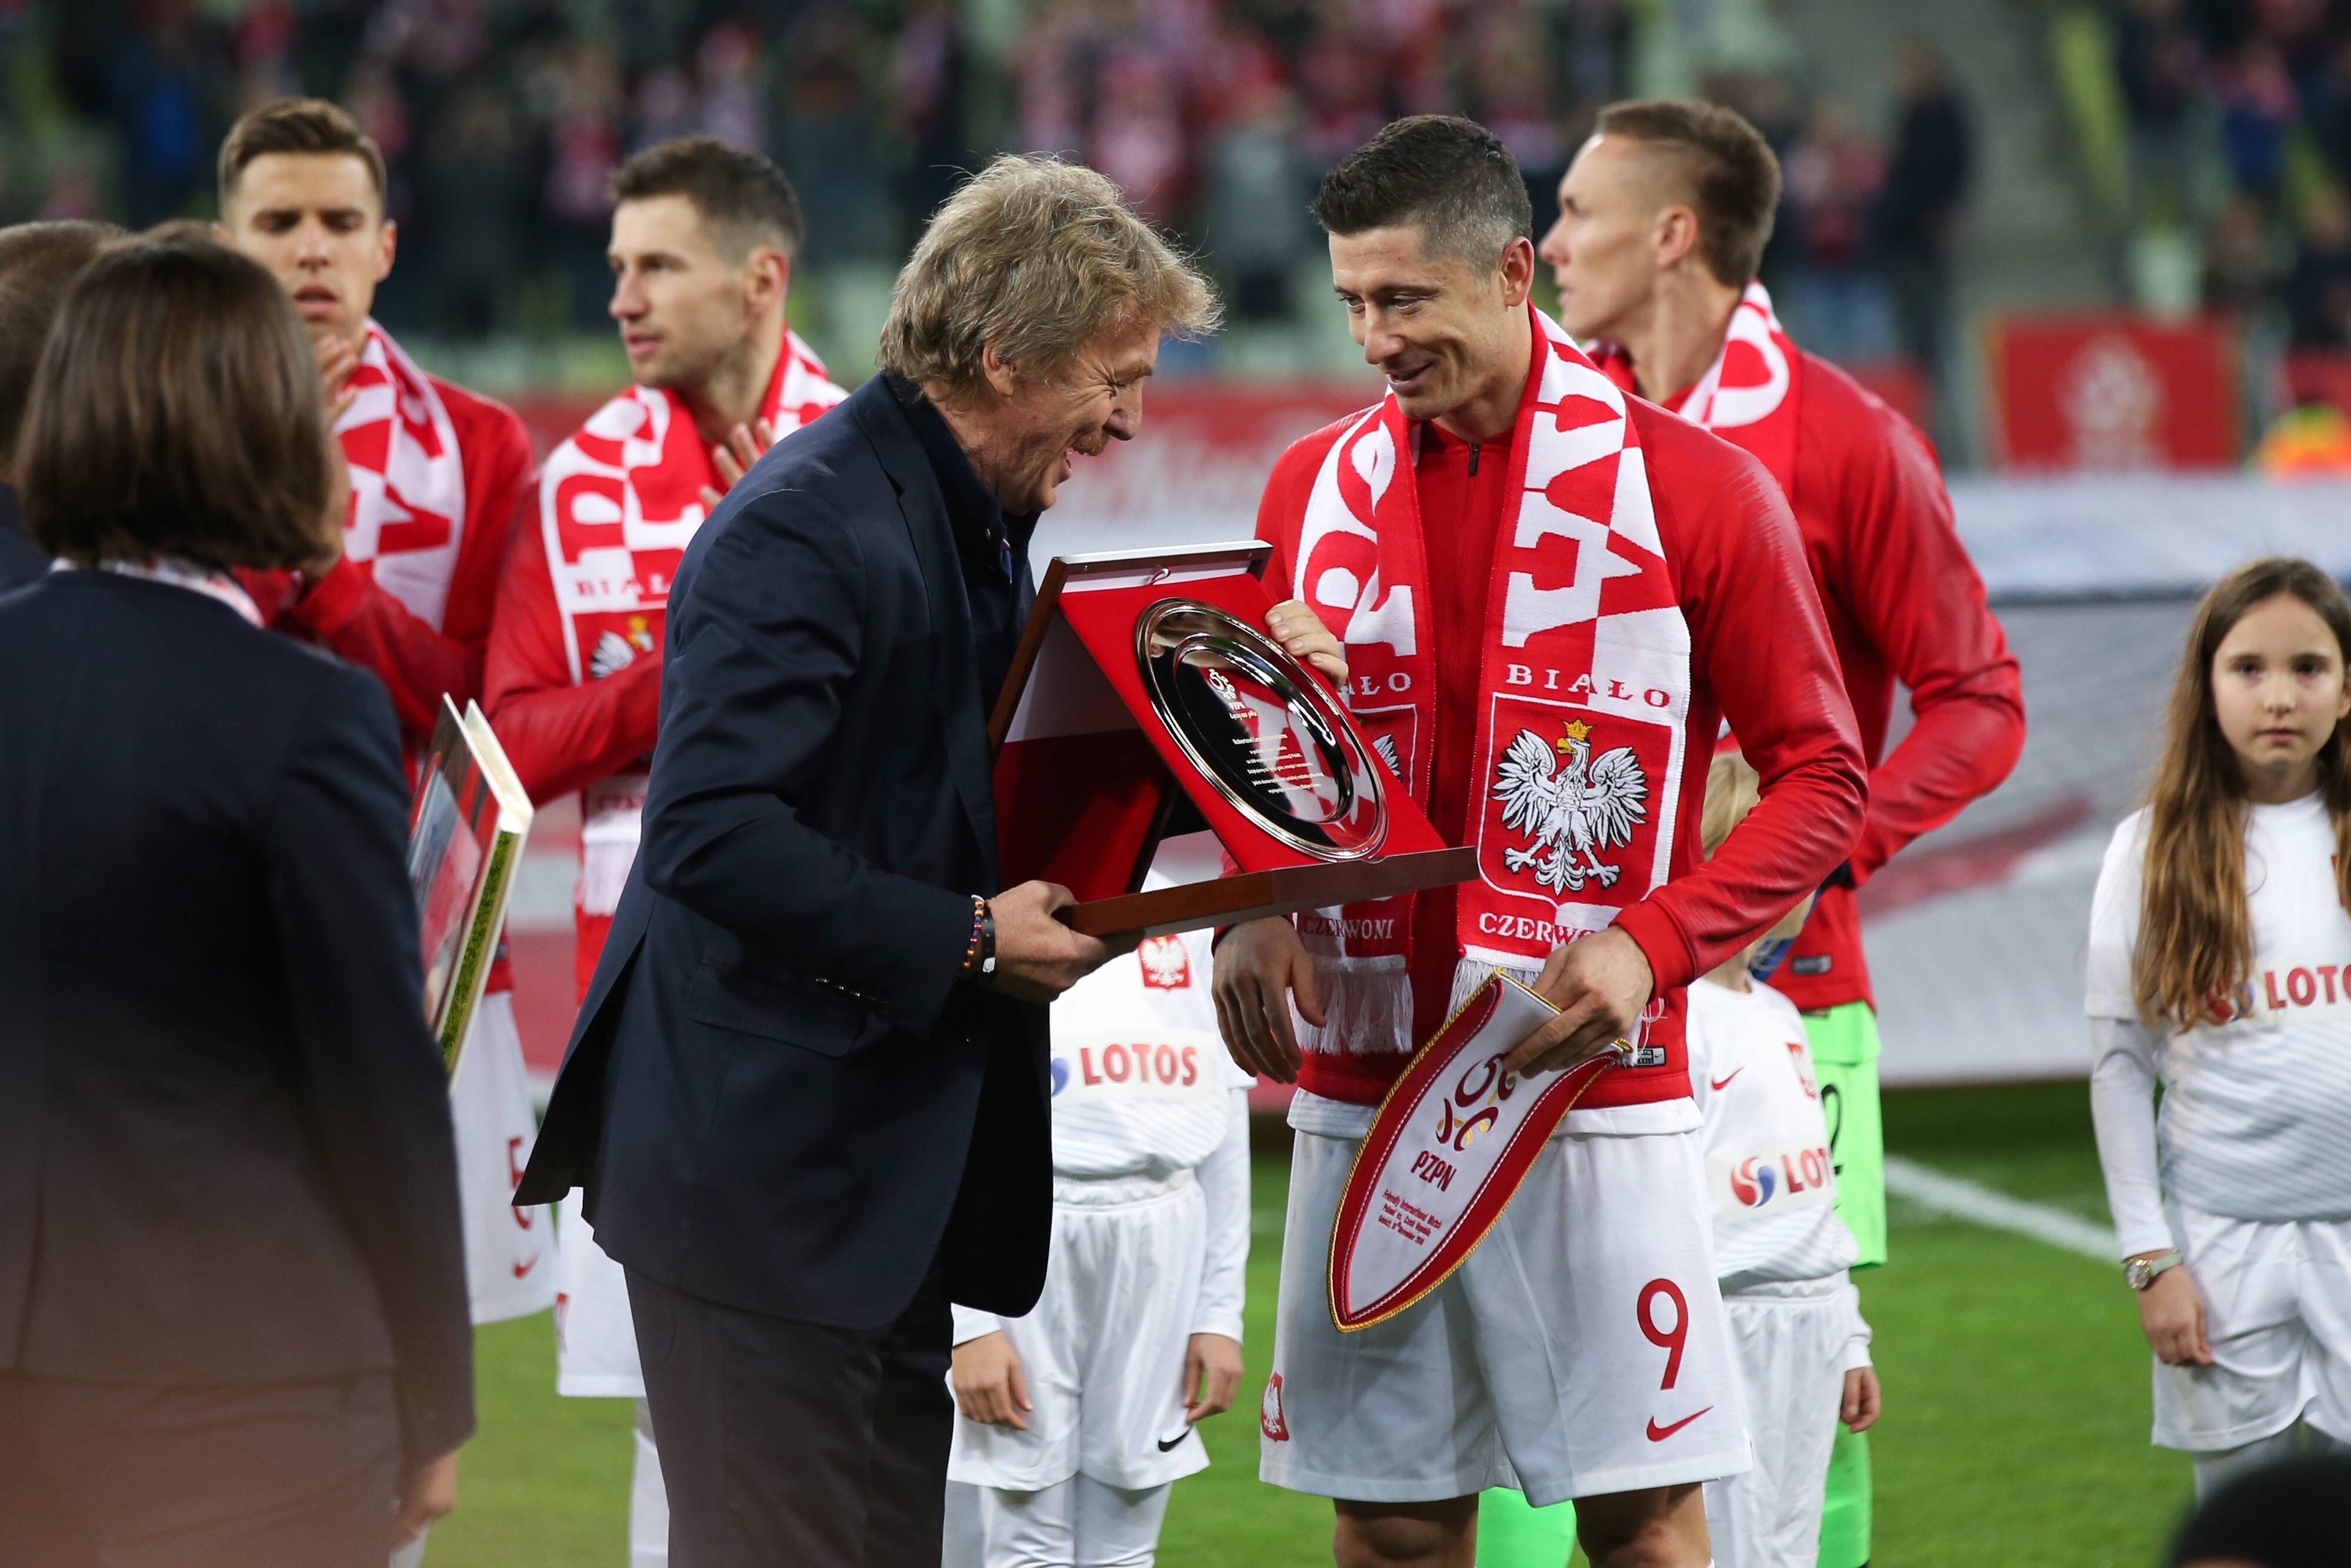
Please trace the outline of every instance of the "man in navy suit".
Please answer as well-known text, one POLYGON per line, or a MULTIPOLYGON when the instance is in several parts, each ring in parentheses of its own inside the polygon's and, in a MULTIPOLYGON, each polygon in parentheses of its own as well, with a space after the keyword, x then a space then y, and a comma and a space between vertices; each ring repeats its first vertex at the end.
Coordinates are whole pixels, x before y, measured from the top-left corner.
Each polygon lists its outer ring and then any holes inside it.
POLYGON ((623 1266, 671 1505, 675 1568, 936 1562, 952 1410, 946 1389, 952 1301, 1013 1316, 1033 1305, 1044 1274, 1050 1202, 1045 1003, 1112 955, 1057 920, 1068 891, 1038 882, 998 892, 987 721, 1034 596, 1025 558, 1030 531, 1077 460, 1135 435, 1162 335, 1210 330, 1217 312, 1206 282, 1127 210, 1102 176, 1049 159, 1000 158, 942 208, 899 279, 874 377, 831 413, 778 444, 728 494, 686 549, 670 593, 659 729, 641 844, 517 1201, 544 1202, 580 1184, 599 1240, 623 1266))

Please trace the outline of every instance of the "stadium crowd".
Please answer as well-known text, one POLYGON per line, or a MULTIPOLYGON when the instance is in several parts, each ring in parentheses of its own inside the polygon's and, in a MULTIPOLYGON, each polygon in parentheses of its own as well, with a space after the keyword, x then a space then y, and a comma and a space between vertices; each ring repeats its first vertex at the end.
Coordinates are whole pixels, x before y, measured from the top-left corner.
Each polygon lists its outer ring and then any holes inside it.
MULTIPOLYGON (((133 225, 209 213, 209 149, 245 109, 294 92, 345 102, 384 151, 406 263, 382 287, 378 316, 396 331, 444 340, 603 327, 602 188, 618 162, 644 146, 700 131, 770 153, 795 181, 811 221, 807 266, 889 263, 985 148, 1073 156, 1110 174, 1145 214, 1204 252, 1238 323, 1291 321, 1315 301, 1301 281, 1320 250, 1304 203, 1337 157, 1397 114, 1453 111, 1479 118, 1513 151, 1540 209, 1600 105, 1629 90, 1635 17, 1623 0, 1349 0, 1333 5, 1269 0, 1040 0, 1001 41, 974 36, 966 7, 946 0, 880 5, 831 0, 730 15, 691 6, 564 7, 511 0, 110 1, 0 14, 0 74, 30 89, 0 98, 0 219, 99 217, 133 225)), ((1790 317, 1838 363, 1911 358, 1940 386, 1950 339, 1949 256, 1968 188, 1970 117, 1929 60, 1906 64, 1898 116, 1885 144, 1860 131, 1838 98, 1809 98, 1785 70, 1725 71, 1708 88, 1761 128, 1790 173, 1764 275, 1790 317)))
POLYGON ((2141 235, 2188 231, 2202 236, 2202 303, 2243 323, 2253 332, 2297 349, 2351 349, 2351 22, 2337 6, 2308 3, 2247 5, 2215 0, 2119 0, 2111 6, 2112 72, 2125 117, 2133 228, 2141 235))

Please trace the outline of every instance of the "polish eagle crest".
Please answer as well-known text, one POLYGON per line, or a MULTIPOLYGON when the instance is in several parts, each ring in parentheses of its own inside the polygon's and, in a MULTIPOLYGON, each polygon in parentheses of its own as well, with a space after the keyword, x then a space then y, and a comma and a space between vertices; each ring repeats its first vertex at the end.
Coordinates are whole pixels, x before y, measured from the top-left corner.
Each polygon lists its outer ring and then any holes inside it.
POLYGON ((1592 757, 1589 725, 1577 720, 1564 725, 1564 737, 1552 747, 1531 729, 1520 729, 1497 765, 1492 797, 1503 804, 1501 824, 1530 839, 1528 847, 1503 850, 1504 867, 1514 873, 1534 867, 1538 884, 1559 892, 1579 892, 1591 879, 1608 888, 1617 882, 1622 869, 1601 862, 1600 852, 1629 845, 1635 826, 1644 821, 1648 784, 1634 748, 1621 746, 1592 757))

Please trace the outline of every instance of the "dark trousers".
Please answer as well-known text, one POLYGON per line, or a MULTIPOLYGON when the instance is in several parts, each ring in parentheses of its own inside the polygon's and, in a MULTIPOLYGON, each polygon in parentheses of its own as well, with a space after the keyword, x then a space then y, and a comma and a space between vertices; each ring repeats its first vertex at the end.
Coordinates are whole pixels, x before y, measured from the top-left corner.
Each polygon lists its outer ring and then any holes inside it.
POLYGON ((952 1333, 950 1308, 935 1267, 910 1306, 893 1323, 866 1331, 831 1328, 743 1311, 685 1294, 627 1270, 629 1293, 653 1422, 671 1506, 671 1568, 915 1568, 938 1563, 953 1406, 946 1386, 952 1333))
POLYGON ((20 1568, 383 1568, 390 1551, 401 1442, 391 1377, 376 1373, 328 1381, 200 1389, 152 1389, 0 1375, 0 1563, 20 1568))

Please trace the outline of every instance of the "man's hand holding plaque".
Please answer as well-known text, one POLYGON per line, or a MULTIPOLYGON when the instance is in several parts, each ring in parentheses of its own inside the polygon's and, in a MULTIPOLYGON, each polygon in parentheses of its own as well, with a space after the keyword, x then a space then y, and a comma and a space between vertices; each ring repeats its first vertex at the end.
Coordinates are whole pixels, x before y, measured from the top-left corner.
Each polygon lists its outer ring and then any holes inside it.
POLYGON ((991 987, 1020 1000, 1041 1003, 1051 1001, 1117 953, 1119 944, 1080 934, 1059 918, 1060 912, 1074 906, 1075 899, 1068 888, 1041 880, 1020 883, 988 901, 996 924, 996 965, 991 987))

